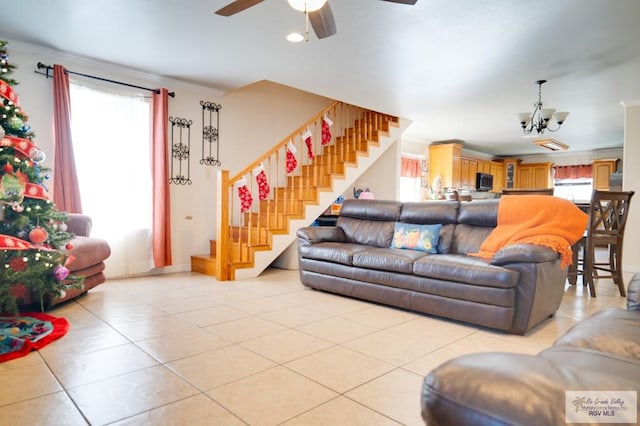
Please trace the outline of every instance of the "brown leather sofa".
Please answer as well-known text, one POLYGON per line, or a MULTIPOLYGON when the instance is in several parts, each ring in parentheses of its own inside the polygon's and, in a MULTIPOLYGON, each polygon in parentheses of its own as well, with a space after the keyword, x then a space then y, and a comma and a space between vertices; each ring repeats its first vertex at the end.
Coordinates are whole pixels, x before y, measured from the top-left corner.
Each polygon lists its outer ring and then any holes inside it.
MULTIPOLYGON (((619 391, 638 391, 640 387, 640 274, 636 274, 628 286, 627 309, 611 308, 599 312, 575 325, 555 342, 552 347, 535 356, 509 353, 482 353, 467 355, 448 361, 431 371, 425 378, 422 393, 422 417, 428 425, 564 425, 566 421, 566 391, 599 391, 614 399, 619 391)), ((636 411, 636 421, 640 421, 640 403, 627 408, 636 411)))
POLYGON ((498 329, 521 335, 554 313, 560 305, 567 271, 562 267, 558 254, 546 247, 527 244, 506 246, 490 260, 467 255, 478 251, 481 244, 496 226, 499 199, 466 202, 452 201, 438 201, 415 203, 379 200, 345 200, 335 226, 302 228, 297 231, 300 278, 303 284, 308 287, 498 329), (442 224, 436 255, 414 250, 390 248, 396 222, 416 224, 442 224))

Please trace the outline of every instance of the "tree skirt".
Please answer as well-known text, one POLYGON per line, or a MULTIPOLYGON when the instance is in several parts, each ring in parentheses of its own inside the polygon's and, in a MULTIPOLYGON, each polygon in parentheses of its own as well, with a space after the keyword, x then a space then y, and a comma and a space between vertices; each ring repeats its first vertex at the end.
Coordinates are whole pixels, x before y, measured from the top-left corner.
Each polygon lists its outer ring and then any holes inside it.
POLYGON ((64 318, 58 318, 43 313, 36 312, 32 313, 25 313, 14 315, 0 314, 0 362, 2 362, 27 355, 30 351, 39 349, 51 342, 65 335, 69 329, 69 322, 64 318))

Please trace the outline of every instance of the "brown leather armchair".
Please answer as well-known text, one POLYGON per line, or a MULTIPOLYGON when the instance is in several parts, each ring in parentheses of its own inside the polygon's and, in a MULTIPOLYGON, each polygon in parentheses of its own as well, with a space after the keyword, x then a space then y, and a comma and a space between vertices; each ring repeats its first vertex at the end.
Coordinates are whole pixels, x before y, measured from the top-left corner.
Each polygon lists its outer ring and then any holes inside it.
POLYGON ((63 296, 57 297, 49 296, 46 301, 46 306, 50 306, 61 303, 85 293, 89 290, 106 281, 104 273, 105 265, 104 261, 110 256, 111 252, 110 246, 105 240, 97 238, 90 237, 92 226, 92 221, 90 217, 86 215, 75 213, 69 213, 67 223, 68 231, 76 235, 70 242, 73 246, 71 253, 75 259, 67 265, 70 272, 70 276, 84 276, 83 288, 66 290, 63 296))
MULTIPOLYGON (((477 353, 454 358, 431 371, 425 378, 422 390, 422 417, 429 426, 447 425, 556 425, 565 424, 566 407, 565 403, 566 391, 611 391, 612 395, 620 391, 637 391, 640 387, 640 273, 634 276, 628 287, 627 309, 615 308, 605 309, 578 323, 556 341, 552 347, 535 356, 515 353, 477 353)), ((640 404, 628 408, 637 411, 636 419, 640 421, 640 404)))

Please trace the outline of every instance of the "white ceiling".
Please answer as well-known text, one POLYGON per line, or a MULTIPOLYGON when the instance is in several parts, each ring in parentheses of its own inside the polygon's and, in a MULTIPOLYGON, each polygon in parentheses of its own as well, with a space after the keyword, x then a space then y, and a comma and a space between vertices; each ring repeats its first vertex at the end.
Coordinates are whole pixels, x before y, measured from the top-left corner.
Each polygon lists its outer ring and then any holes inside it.
POLYGON ((547 79, 542 92, 544 105, 571 112, 563 128, 549 136, 568 144, 576 151, 622 146, 624 111, 620 101, 640 101, 640 0, 418 0, 415 7, 376 0, 329 0, 336 21, 337 35, 319 41, 313 34, 308 43, 292 44, 284 39, 287 33, 304 29, 304 16, 290 8, 285 0, 267 0, 236 15, 224 18, 213 13, 231 0, 112 0, 99 2, 83 0, 22 0, 2 3, 0 18, 0 38, 32 43, 152 73, 194 82, 226 91, 265 79, 410 119, 414 122, 404 135, 408 139, 427 142, 460 138, 469 148, 504 155, 544 152, 522 136, 514 113, 531 110, 537 95, 536 80, 547 79))

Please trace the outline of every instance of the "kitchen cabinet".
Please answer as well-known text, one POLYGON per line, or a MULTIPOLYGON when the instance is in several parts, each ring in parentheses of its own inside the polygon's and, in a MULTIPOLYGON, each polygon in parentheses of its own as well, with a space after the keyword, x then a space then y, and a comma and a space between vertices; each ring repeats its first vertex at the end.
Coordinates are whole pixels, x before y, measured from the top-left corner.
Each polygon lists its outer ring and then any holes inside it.
POLYGON ((462 161, 461 155, 462 145, 454 143, 448 143, 444 144, 433 144, 429 146, 429 155, 430 167, 429 184, 433 186, 433 181, 439 176, 442 180, 444 188, 460 188, 462 161))
POLYGON ((517 169, 516 188, 523 189, 530 189, 549 188, 553 186, 551 174, 553 163, 539 163, 519 164, 517 169))
POLYGON ((505 185, 505 172, 504 163, 495 161, 489 162, 489 172, 493 177, 493 188, 491 192, 501 193, 505 185))
POLYGON ((603 159, 599 160, 593 160, 592 164, 593 182, 593 189, 598 190, 609 190, 609 178, 612 172, 616 172, 619 160, 617 159, 603 159))
POLYGON ((469 159, 469 165, 468 176, 469 184, 468 188, 473 189, 477 188, 476 187, 476 175, 479 170, 479 165, 477 160, 473 159, 469 159))
POLYGON ((511 189, 516 187, 518 174, 518 164, 522 161, 520 160, 511 158, 503 159, 504 163, 504 188, 508 188, 511 189))

